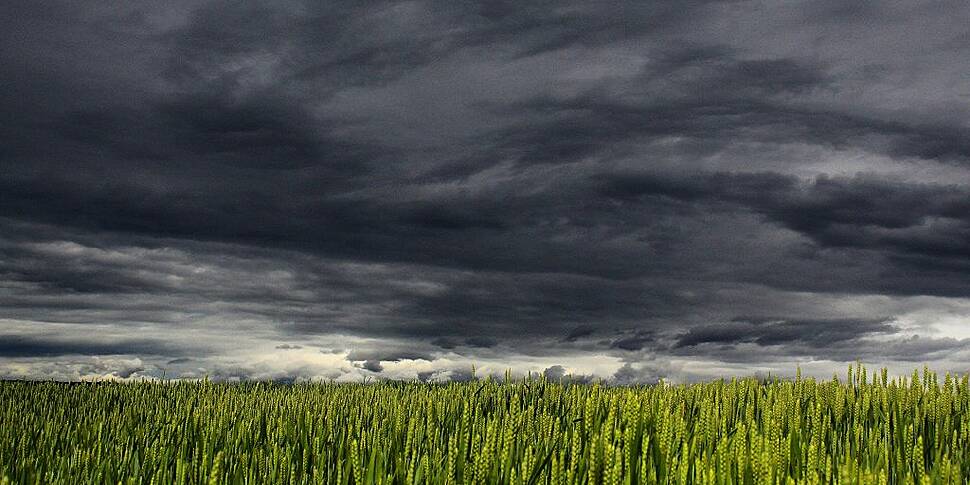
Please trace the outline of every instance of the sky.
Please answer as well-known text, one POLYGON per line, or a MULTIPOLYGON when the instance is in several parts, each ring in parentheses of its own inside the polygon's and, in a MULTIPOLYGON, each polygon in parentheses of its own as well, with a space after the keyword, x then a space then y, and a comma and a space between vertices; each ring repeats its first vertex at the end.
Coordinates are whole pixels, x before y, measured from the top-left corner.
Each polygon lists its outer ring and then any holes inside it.
POLYGON ((926 364, 939 371, 970 372, 970 4, 962 0, 929 2, 759 1, 549 2, 273 2, 5 2, 0 5, 0 357, 0 378, 65 380, 167 378, 233 380, 459 380, 511 372, 622 384, 701 380, 746 375, 842 374, 852 361, 905 374, 926 364))

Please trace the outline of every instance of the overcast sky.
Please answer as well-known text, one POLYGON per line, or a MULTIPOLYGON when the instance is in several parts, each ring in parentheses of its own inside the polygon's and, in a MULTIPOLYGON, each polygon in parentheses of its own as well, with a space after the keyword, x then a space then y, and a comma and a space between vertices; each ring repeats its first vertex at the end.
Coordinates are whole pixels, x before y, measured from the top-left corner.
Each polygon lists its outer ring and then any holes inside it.
POLYGON ((759 373, 832 375, 855 360, 905 373, 926 363, 940 371, 970 371, 970 5, 963 0, 924 2, 637 1, 604 5, 588 2, 3 2, 0 9, 0 377, 53 379, 166 377, 281 380, 390 378, 446 380, 513 370, 629 382, 702 379, 759 373))

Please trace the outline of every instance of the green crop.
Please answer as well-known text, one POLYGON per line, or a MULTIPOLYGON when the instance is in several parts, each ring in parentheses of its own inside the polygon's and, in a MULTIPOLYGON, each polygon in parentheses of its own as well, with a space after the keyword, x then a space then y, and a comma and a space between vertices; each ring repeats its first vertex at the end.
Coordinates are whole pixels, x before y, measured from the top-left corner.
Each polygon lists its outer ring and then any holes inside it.
POLYGON ((889 381, 886 372, 870 375, 858 365, 842 381, 737 379, 700 384, 618 387, 552 382, 542 378, 502 382, 490 379, 461 383, 436 384, 385 382, 367 384, 177 383, 0 383, 0 479, 5 483, 56 484, 103 483, 180 484, 184 483, 289 484, 433 483, 594 484, 689 483, 733 484, 794 483, 966 483, 970 475, 970 393, 967 376, 938 378, 929 372, 889 381))

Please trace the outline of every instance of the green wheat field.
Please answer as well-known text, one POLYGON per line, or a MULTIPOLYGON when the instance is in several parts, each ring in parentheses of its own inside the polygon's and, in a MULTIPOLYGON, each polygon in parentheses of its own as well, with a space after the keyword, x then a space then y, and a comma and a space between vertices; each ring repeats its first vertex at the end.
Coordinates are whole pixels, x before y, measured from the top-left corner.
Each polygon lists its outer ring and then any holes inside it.
POLYGON ((964 484, 970 476, 970 389, 967 377, 939 376, 925 370, 908 378, 888 379, 885 371, 870 374, 856 365, 843 376, 824 381, 812 379, 740 379, 699 384, 628 387, 548 381, 543 378, 511 381, 489 379, 443 384, 389 382, 351 384, 193 383, 47 383, 10 381, 0 383, 0 479, 4 483, 55 484, 106 483, 352 484, 373 483, 647 484, 902 483, 964 484))

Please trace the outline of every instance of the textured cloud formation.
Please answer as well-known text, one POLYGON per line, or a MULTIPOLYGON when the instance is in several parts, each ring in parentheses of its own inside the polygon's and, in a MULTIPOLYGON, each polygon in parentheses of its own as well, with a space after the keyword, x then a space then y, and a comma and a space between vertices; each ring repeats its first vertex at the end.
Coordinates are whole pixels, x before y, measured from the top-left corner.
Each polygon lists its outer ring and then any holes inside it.
POLYGON ((511 370, 576 381, 653 382, 739 374, 807 372, 825 375, 857 359, 906 372, 915 362, 965 372, 970 352, 970 105, 965 73, 970 69, 970 8, 960 1, 848 5, 839 1, 765 3, 744 1, 622 2, 607 10, 578 1, 533 7, 507 2, 286 2, 134 2, 111 7, 71 2, 0 5, 0 110, 8 121, 0 125, 0 377, 72 379, 190 378, 303 380, 464 379, 511 370))

